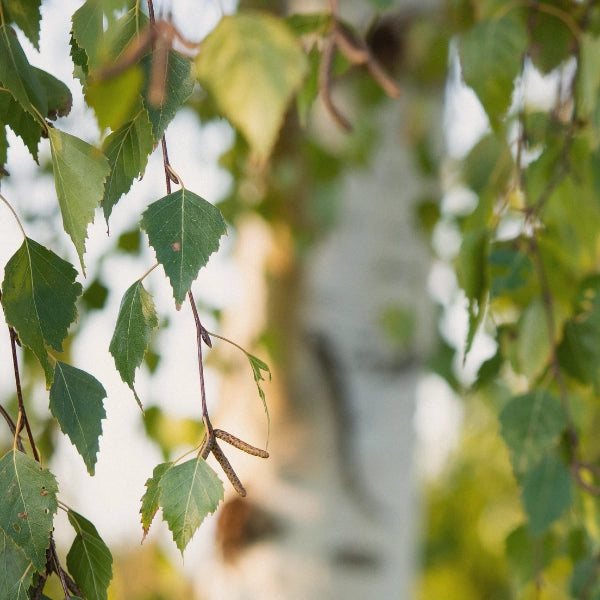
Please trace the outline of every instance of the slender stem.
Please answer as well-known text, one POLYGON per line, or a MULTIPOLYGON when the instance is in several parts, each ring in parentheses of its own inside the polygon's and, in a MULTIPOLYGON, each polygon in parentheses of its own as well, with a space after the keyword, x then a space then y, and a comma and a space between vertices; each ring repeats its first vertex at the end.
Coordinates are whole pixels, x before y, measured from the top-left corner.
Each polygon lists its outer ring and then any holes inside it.
POLYGON ((203 366, 202 346, 204 329, 201 323, 193 296, 190 290, 188 296, 193 314, 196 327, 197 340, 198 363, 200 383, 203 420, 204 420, 209 437, 213 437, 213 432, 212 425, 209 418, 206 399, 205 384, 203 366))
POLYGON ((0 415, 2 415, 6 421, 11 432, 14 438, 14 443, 20 452, 25 452, 22 441, 20 437, 17 432, 17 427, 8 413, 1 404, 0 407, 0 415))
POLYGON ((50 536, 50 549, 53 565, 56 572, 60 580, 63 591, 65 595, 65 600, 71 600, 71 596, 69 590, 65 577, 64 572, 58 558, 54 541, 52 534, 50 536))
MULTIPOLYGON (((40 458, 35 443, 29 422, 27 417, 23 399, 19 370, 17 352, 16 348, 17 344, 17 336, 13 328, 9 327, 13 363, 16 389, 19 414, 19 422, 23 423, 27 431, 29 442, 31 446, 34 459, 40 463, 40 458)), ((18 424, 15 436, 18 437, 18 435, 20 428, 18 424)))
POLYGON ((26 237, 25 231, 21 222, 16 212, 10 203, 5 197, 0 194, 0 200, 2 200, 12 213, 17 222, 18 225, 23 235, 23 237, 26 237))
POLYGON ((141 281, 147 277, 153 270, 159 266, 159 263, 157 262, 140 277, 139 281, 141 281))

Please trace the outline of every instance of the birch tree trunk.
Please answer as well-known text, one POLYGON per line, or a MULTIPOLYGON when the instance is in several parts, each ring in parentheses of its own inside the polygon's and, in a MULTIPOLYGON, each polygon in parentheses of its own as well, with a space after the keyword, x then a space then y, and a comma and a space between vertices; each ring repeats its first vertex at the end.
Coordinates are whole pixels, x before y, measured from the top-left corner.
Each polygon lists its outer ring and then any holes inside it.
MULTIPOLYGON (((433 315, 425 290, 429 259, 423 235, 416 223, 416 203, 436 185, 422 176, 411 149, 410 89, 400 101, 387 101, 366 118, 375 119, 379 137, 368 167, 344 175, 337 225, 302 258, 294 247, 291 222, 271 226, 255 216, 240 225, 237 251, 244 273, 243 311, 226 315, 225 334, 251 344, 266 327, 280 342, 279 362, 275 365, 273 383, 265 388, 271 415, 270 458, 265 462, 244 455, 231 458, 249 493, 244 501, 231 493, 218 514, 215 536, 221 552, 202 559, 198 586, 200 597, 234 600, 336 600, 409 598, 416 558, 420 516, 413 463, 415 390, 422 358, 432 339, 433 315), (404 316, 408 330, 414 325, 414 335, 406 337, 405 344, 392 344, 382 323, 389 313, 404 316)), ((245 367, 224 382, 218 426, 233 432, 244 432, 244 438, 259 445, 265 434, 264 419, 245 367)), ((338 137, 327 115, 317 115, 318 127, 327 136, 338 137)), ((432 130, 441 131, 441 97, 431 112, 432 130)), ((295 215, 307 199, 305 190, 289 201, 299 203, 295 215)))

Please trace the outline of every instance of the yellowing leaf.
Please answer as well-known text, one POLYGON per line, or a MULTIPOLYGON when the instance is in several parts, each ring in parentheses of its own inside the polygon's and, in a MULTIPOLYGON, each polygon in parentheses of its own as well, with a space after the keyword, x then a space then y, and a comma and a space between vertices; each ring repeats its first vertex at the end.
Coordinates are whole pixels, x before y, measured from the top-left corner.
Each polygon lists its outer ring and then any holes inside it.
POLYGON ((240 13, 224 17, 204 41, 196 62, 198 80, 210 91, 223 115, 244 135, 256 157, 261 160, 267 159, 274 145, 288 105, 293 95, 299 88, 308 70, 307 60, 298 40, 287 26, 272 15, 258 13, 240 13))
POLYGON ((108 162, 105 156, 96 148, 76 137, 51 127, 48 132, 52 156, 54 179, 65 231, 69 234, 77 250, 83 272, 86 273, 83 258, 88 224, 93 221, 95 210, 99 205, 103 195, 104 183, 109 172, 108 162))

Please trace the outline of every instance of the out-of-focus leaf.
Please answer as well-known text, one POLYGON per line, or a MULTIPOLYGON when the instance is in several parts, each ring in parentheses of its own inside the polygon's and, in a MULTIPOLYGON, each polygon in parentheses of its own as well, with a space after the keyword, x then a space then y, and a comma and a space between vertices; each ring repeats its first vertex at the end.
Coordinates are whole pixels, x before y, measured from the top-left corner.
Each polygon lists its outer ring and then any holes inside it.
POLYGON ((523 23, 511 13, 500 18, 481 21, 462 36, 459 49, 464 78, 466 83, 475 91, 489 118, 493 128, 497 129, 510 104, 515 80, 522 68, 522 58, 527 46, 527 32, 523 23))
POLYGON ((49 546, 54 516, 58 507, 57 498, 58 487, 54 475, 46 469, 42 468, 38 462, 18 450, 11 450, 0 461, 0 526, 4 532, 24 553, 38 571, 44 571, 46 563, 46 551, 49 546))
POLYGON ((99 438, 102 433, 102 419, 107 418, 103 403, 106 393, 100 382, 90 374, 67 364, 57 361, 55 368, 54 380, 49 392, 50 409, 60 426, 62 431, 67 435, 82 457, 90 475, 94 474, 99 448, 99 438))
POLYGON ((163 266, 172 286, 176 305, 180 306, 202 267, 206 265, 211 254, 218 249, 221 236, 226 233, 225 222, 219 210, 201 197, 183 188, 152 203, 143 214, 140 226, 147 232, 150 242, 156 253, 157 259, 163 266))
POLYGON ((30 347, 44 368, 47 386, 52 383, 54 372, 47 355, 46 344, 60 352, 69 326, 76 318, 77 314, 75 303, 82 290, 82 286, 74 280, 77 274, 72 265, 30 238, 26 238, 21 246, 10 259, 5 268, 5 276, 2 286, 2 303, 7 322, 16 330, 22 343, 30 347))
POLYGON ((298 41, 291 30, 283 23, 271 15, 259 13, 239 13, 224 17, 204 41, 196 62, 198 80, 211 92, 224 116, 241 131, 258 159, 266 160, 271 152, 283 120, 284 113, 294 93, 299 87, 307 71, 306 57, 298 41))
POLYGON ((538 536, 546 532, 553 522, 558 519, 571 504, 572 500, 572 484, 569 470, 562 460, 554 454, 549 454, 539 464, 526 475, 523 485, 523 500, 529 521, 529 530, 533 536, 538 536))
POLYGON ((104 184, 109 172, 108 160, 100 151, 83 140, 54 128, 50 128, 48 132, 52 157, 55 185, 62 216, 64 229, 72 239, 78 254, 84 275, 85 267, 83 259, 88 226, 94 219, 94 214, 103 196, 104 184))
POLYGON ((542 390, 536 390, 524 395, 513 397, 500 413, 501 433, 511 453, 511 460, 516 476, 521 478, 550 451, 567 425, 567 417, 563 407, 557 398, 542 390))

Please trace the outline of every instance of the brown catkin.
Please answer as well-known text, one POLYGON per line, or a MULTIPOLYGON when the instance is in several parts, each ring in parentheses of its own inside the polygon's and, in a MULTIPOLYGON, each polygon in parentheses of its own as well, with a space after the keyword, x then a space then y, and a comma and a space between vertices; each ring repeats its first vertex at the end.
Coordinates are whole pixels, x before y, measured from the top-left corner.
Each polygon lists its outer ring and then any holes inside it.
POLYGON ((214 432, 214 436, 251 455, 263 458, 268 458, 269 454, 267 451, 253 446, 247 443, 233 435, 223 430, 215 429, 214 432))
POLYGON ((246 495, 246 491, 233 468, 219 446, 215 439, 212 444, 211 451, 227 476, 232 485, 238 494, 244 498, 246 495))

